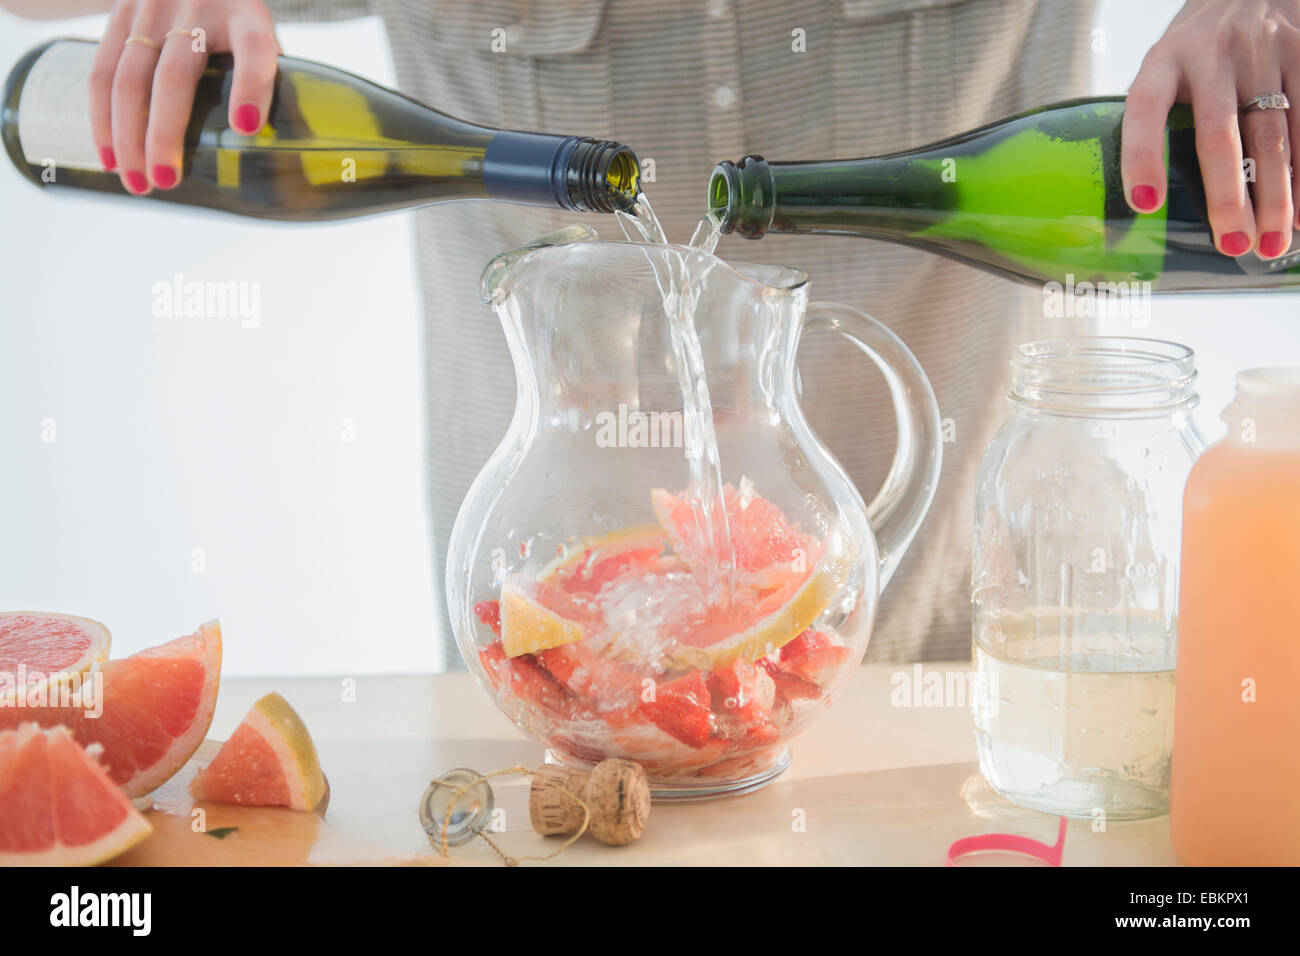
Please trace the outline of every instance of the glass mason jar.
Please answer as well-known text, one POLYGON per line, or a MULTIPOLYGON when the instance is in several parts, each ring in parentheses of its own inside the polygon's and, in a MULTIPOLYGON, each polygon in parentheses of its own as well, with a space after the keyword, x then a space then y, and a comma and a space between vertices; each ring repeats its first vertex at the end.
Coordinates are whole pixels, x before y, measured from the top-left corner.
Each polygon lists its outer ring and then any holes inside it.
POLYGON ((999 793, 1021 806, 1078 817, 1134 818, 1166 813, 1169 799, 1182 491, 1189 471, 1204 445, 1188 414, 1196 404, 1194 353, 1176 343, 1134 338, 1082 338, 1022 344, 1013 360, 1012 415, 988 445, 977 479, 972 584, 974 658, 978 676, 973 716, 981 771, 999 793))

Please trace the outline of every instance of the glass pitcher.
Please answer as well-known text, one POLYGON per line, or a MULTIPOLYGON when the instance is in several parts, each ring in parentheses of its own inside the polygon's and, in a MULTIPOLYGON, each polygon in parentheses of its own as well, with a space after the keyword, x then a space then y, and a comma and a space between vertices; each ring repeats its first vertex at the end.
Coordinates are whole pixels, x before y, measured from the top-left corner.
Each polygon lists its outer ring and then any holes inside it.
POLYGON ((1088 337, 1023 344, 1012 361, 1011 415, 987 447, 977 478, 972 581, 974 655, 978 677, 973 708, 980 770, 998 792, 1021 806, 1074 817, 1121 819, 1163 814, 1169 807, 1182 495, 1184 483, 1204 444, 1189 415, 1196 404, 1194 353, 1183 345, 1149 339, 1088 337))
POLYGON ((875 320, 844 306, 808 302, 808 276, 785 268, 729 264, 690 247, 601 241, 586 227, 573 227, 494 259, 484 272, 481 296, 500 316, 514 361, 518 391, 512 424, 462 503, 450 540, 446 585, 450 618, 465 661, 502 710, 556 762, 583 768, 611 756, 641 761, 659 798, 690 798, 756 789, 789 765, 788 743, 837 693, 865 654, 879 597, 929 507, 937 482, 941 457, 937 402, 922 368, 900 340, 875 320), (886 482, 869 506, 808 425, 799 407, 796 353, 803 334, 836 331, 878 365, 894 397, 899 438, 886 482))

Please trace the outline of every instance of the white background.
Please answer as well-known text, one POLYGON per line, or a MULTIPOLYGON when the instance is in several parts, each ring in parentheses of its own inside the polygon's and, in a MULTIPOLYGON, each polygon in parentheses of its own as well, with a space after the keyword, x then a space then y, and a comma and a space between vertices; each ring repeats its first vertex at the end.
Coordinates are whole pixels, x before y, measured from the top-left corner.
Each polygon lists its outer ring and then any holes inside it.
MULTIPOLYGON (((219 615, 226 633, 225 675, 396 673, 442 669, 444 658, 433 608, 442 583, 432 564, 424 476, 420 323, 409 219, 402 213, 324 227, 290 226, 168 211, 162 204, 42 193, 0 163, 0 608, 60 610, 101 619, 114 633, 114 657, 187 633, 202 621, 219 615), (191 280, 261 282, 261 318, 257 328, 241 328, 239 320, 153 318, 153 285, 179 273, 191 280), (355 424, 355 442, 343 441, 346 418, 355 424), (42 429, 52 419, 56 441, 42 441, 42 429), (206 570, 195 572, 195 549, 201 549, 206 570)), ((1210 439, 1222 432, 1217 413, 1230 400, 1235 370, 1263 364, 1300 364, 1300 295, 1155 297, 1151 326, 1137 334, 1176 339, 1195 348, 1201 372, 1199 424, 1210 439)), ((1124 92, 1144 53, 1179 6, 1170 0, 1105 1, 1099 18, 1106 49, 1096 55, 1096 93, 1124 92)), ((331 63, 392 86, 393 70, 378 20, 279 27, 286 52, 331 63)), ((104 18, 40 23, 0 14, 0 72, 27 49, 51 36, 98 36, 104 18)), ((1116 321, 1114 334, 1135 334, 1129 321, 1116 321)))

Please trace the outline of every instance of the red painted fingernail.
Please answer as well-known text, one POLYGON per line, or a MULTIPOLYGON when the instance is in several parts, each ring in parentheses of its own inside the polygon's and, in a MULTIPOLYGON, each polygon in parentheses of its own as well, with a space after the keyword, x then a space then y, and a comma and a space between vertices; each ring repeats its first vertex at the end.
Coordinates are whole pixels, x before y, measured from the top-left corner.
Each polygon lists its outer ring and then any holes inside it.
POLYGON ((1223 252, 1231 256, 1238 256, 1243 254, 1250 248, 1250 239, 1244 231, 1235 231, 1221 236, 1220 245, 1223 252))
POLYGON ((137 171, 129 171, 124 174, 125 180, 128 190, 136 194, 142 194, 148 191, 149 186, 144 174, 137 171))
POLYGON ((238 107, 235 112, 234 125, 236 130, 246 134, 250 134, 256 131, 260 125, 260 112, 257 106, 247 103, 238 107))
POLYGON ((169 165, 161 164, 155 164, 152 168, 152 178, 154 183, 161 188, 170 188, 176 184, 177 180, 177 174, 175 169, 169 165))
POLYGON ((1147 185, 1139 185, 1134 187, 1131 194, 1133 203, 1138 209, 1145 211, 1151 211, 1157 207, 1157 192, 1154 187, 1147 185))
POLYGON ((1274 258, 1280 255, 1285 249, 1283 242, 1284 242, 1282 233, 1278 231, 1271 231, 1262 235, 1259 242, 1259 249, 1261 254, 1266 258, 1274 258))
POLYGON ((103 168, 107 171, 112 171, 116 166, 116 162, 114 153, 111 147, 102 147, 99 152, 103 168))

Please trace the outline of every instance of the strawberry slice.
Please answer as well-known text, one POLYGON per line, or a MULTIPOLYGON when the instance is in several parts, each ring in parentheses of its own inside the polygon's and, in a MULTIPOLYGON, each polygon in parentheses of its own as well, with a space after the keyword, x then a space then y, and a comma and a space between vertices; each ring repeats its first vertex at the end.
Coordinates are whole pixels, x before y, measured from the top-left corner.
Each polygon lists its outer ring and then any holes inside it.
POLYGON ((703 671, 695 671, 658 686, 654 701, 641 703, 637 713, 649 719, 664 732, 693 747, 702 747, 709 739, 711 732, 710 693, 703 671))
POLYGON ((500 603, 497 599, 477 603, 473 609, 476 616, 499 637, 501 636, 501 620, 500 603))
POLYGON ((832 646, 833 642, 829 636, 812 628, 808 628, 782 647, 778 655, 782 665, 789 669, 794 669, 800 661, 804 660, 812 653, 822 648, 832 646))
POLYGON ((810 628, 783 647, 779 653, 781 667, 795 675, 823 688, 835 678, 851 657, 851 649, 836 644, 829 636, 810 628))
POLYGON ((707 679, 715 715, 733 717, 743 723, 765 719, 775 703, 776 688, 772 677, 764 670, 744 658, 737 659, 713 671, 707 679))
POLYGON ((551 677, 571 693, 590 700, 601 711, 630 711, 635 708, 641 689, 641 674, 615 660, 598 654, 585 640, 541 651, 536 657, 551 677))
POLYGON ((715 716, 715 729, 717 737, 738 743, 741 750, 773 744, 780 739, 780 728, 775 720, 766 716, 748 720, 742 720, 729 714, 715 716))
POLYGON ((590 715, 580 701, 561 686, 530 656, 511 658, 507 657, 502 643, 498 640, 480 650, 479 657, 497 693, 521 700, 530 705, 547 717, 564 720, 582 719, 590 715))
POLYGON ((773 678, 778 699, 790 700, 817 699, 823 695, 819 685, 797 674, 790 672, 769 659, 761 658, 757 663, 773 678))

